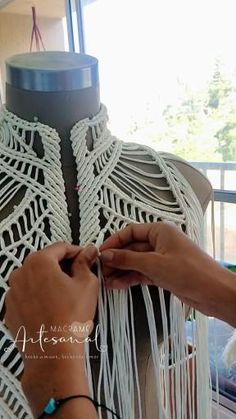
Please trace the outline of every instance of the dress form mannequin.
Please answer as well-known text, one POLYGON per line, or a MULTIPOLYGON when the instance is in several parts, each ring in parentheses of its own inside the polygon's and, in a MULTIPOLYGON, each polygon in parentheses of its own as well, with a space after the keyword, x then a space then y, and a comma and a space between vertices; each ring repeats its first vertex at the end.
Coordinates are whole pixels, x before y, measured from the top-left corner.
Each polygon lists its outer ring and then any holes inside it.
MULTIPOLYGON (((29 54, 8 61, 8 67, 6 93, 6 108, 19 117, 32 122, 36 119, 40 122, 56 129, 61 139, 61 160, 66 190, 68 211, 71 215, 70 220, 73 240, 74 244, 79 242, 78 232, 79 228, 79 211, 76 193, 74 189, 77 183, 76 170, 70 140, 70 131, 73 125, 81 119, 95 115, 98 111, 100 106, 97 61, 91 57, 64 53, 29 54), (90 76, 89 82, 81 82, 85 65, 90 76), (67 84, 65 80, 73 79, 72 70, 78 85, 67 84), (54 81, 53 85, 46 83, 50 76, 54 81), (29 82, 28 86, 24 85, 23 74, 29 82)), ((145 313, 140 304, 141 296, 138 288, 134 287, 132 291, 134 304, 135 320, 139 326, 137 330, 137 354, 140 376, 140 382, 144 384, 149 354, 148 333, 144 326, 145 313)), ((211 188, 209 183, 201 174, 186 163, 175 159, 175 164, 189 182, 196 194, 204 210, 211 196, 211 188)), ((151 293, 156 310, 156 321, 161 323, 161 319, 159 307, 159 299, 157 290, 152 288, 151 293)), ((1 214, 1 219, 5 218, 11 210, 9 205, 1 214)), ((134 160, 131 165, 142 168, 142 164, 134 160)), ((94 377, 96 381, 96 363, 94 360, 93 365, 94 377)), ((14 197, 16 201, 21 199, 21 191, 14 197)), ((92 147, 91 139, 88 135, 88 148, 92 147)), ((164 191, 159 192, 164 195, 169 193, 164 191)), ((18 202, 10 202, 11 207, 18 202)), ((155 180, 160 184, 163 180, 155 180)), ((39 145, 38 153, 42 152, 39 145)), ((175 156, 170 156, 172 162, 175 156)), ((144 399, 144 390, 142 394, 144 399)))
MULTIPOLYGON (((68 54, 51 52, 50 54, 45 53, 25 54, 9 60, 7 65, 8 79, 9 83, 6 83, 6 105, 7 109, 21 118, 29 121, 33 121, 37 120, 44 124, 56 129, 61 139, 61 160, 66 188, 66 194, 68 207, 68 211, 71 215, 70 220, 73 240, 74 244, 79 242, 78 229, 79 214, 75 187, 77 183, 76 176, 76 170, 71 145, 69 140, 71 127, 78 121, 85 118, 94 116, 99 111, 100 105, 98 71, 98 64, 96 59, 92 57, 79 55, 68 54), (36 75, 30 81, 29 73, 36 75), (41 71, 41 79, 38 79, 39 71, 41 71), (24 76, 25 82, 29 86, 24 86, 24 76), (54 85, 51 80, 55 80, 54 85)), ((91 140, 88 138, 88 147, 91 147, 91 140)), ((7 215, 2 214, 3 218, 7 215)), ((38 148, 37 152, 41 152, 38 148)))

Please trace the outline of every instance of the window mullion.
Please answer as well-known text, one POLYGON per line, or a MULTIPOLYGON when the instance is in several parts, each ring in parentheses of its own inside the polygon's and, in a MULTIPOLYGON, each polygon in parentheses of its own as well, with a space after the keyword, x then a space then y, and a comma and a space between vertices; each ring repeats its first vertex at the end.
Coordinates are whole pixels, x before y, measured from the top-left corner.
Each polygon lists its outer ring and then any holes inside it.
POLYGON ((75 0, 75 8, 77 16, 78 35, 79 41, 80 53, 85 53, 85 38, 84 27, 83 14, 83 10, 82 1, 80 0, 75 0))
POLYGON ((73 18, 72 20, 73 7, 72 0, 65 0, 66 11, 66 15, 67 29, 68 37, 69 51, 71 52, 75 52, 75 45, 73 27, 73 18))

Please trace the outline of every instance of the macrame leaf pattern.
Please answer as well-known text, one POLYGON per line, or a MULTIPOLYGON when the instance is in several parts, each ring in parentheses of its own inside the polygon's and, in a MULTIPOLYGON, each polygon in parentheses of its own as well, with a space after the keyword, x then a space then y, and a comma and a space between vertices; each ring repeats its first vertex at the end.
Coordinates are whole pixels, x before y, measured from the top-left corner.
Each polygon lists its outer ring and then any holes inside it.
MULTIPOLYGON (((73 127, 70 138, 77 166, 78 186, 78 201, 80 213, 80 241, 82 245, 93 242, 99 246, 105 238, 132 222, 141 223, 165 220, 171 221, 184 230, 196 243, 201 243, 202 210, 193 191, 167 154, 154 152, 151 148, 133 143, 125 143, 112 136, 107 127, 107 109, 102 105, 99 113, 93 118, 80 121, 73 127), (87 148, 86 137, 89 130, 92 134, 93 148, 90 152, 87 148)), ((59 240, 72 242, 60 157, 60 138, 55 130, 38 122, 30 123, 15 116, 3 107, 0 116, 0 292, 0 307, 2 312, 10 273, 22 264, 27 254, 59 240), (42 150, 39 156, 34 149, 35 141, 40 142, 42 150)), ((141 289, 147 318, 155 383, 158 418, 193 419, 210 419, 210 399, 209 368, 207 354, 207 322, 204 316, 195 313, 194 344, 196 348, 196 374, 197 414, 191 385, 188 358, 188 346, 185 335, 185 308, 176 297, 171 296, 169 314, 166 309, 164 291, 159 289, 159 298, 162 318, 163 344, 158 346, 157 325, 155 321, 153 302, 148 287, 144 285, 141 289), (170 385, 169 353, 175 366, 175 372, 170 385), (174 385, 176 395, 173 400, 173 389, 174 385)), ((101 269, 98 263, 98 275, 101 285, 98 306, 101 347, 107 349, 108 328, 112 344, 112 358, 105 349, 101 354, 97 389, 93 388, 88 344, 86 348, 86 364, 91 393, 101 400, 102 393, 107 405, 112 408, 124 419, 141 419, 144 414, 141 400, 135 338, 135 317, 131 290, 108 291, 104 288, 101 269)), ((33 417, 20 385, 19 377, 23 370, 23 362, 3 321, 0 328, 1 347, 0 418, 29 418, 33 417)), ((104 417, 100 409, 99 418, 104 417)))

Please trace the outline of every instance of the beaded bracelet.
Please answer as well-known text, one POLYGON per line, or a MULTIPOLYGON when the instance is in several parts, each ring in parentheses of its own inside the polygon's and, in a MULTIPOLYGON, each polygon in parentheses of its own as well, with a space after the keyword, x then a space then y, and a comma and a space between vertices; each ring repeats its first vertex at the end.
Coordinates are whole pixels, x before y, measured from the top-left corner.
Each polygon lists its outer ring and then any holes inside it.
POLYGON ((104 408, 113 414, 116 418, 120 419, 122 418, 105 405, 97 402, 97 401, 86 395, 72 395, 74 396, 70 396, 63 399, 58 399, 50 398, 42 413, 39 417, 38 419, 43 419, 46 415, 50 416, 54 414, 61 405, 70 400, 76 398, 85 398, 89 400, 93 403, 95 407, 99 407, 104 408))

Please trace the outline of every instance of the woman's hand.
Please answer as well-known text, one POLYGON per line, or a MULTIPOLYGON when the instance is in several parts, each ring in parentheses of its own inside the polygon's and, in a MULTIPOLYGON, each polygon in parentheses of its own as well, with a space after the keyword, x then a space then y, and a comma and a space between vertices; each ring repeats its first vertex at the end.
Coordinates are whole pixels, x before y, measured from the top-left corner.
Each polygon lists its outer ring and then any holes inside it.
MULTIPOLYGON (((49 397, 64 397, 74 394, 89 394, 87 380, 84 369, 84 342, 87 336, 91 333, 97 302, 99 286, 97 277, 91 272, 90 268, 95 261, 98 253, 96 247, 92 245, 84 248, 64 243, 56 243, 28 256, 24 262, 23 266, 12 273, 9 279, 10 289, 6 295, 6 310, 5 321, 24 360, 24 371, 22 379, 22 385, 33 410, 37 414, 41 411, 49 397), (44 324, 44 331, 40 339, 40 330, 44 324), (57 344, 52 340, 56 336, 57 344)), ((95 413, 94 407, 87 407, 95 413)))
POLYGON ((141 283, 161 286, 172 291, 180 290, 191 284, 191 280, 192 272, 187 270, 188 266, 186 264, 193 257, 194 261, 197 257, 211 259, 199 249, 189 238, 171 223, 158 222, 160 223, 140 224, 132 224, 107 239, 100 248, 107 288, 124 288, 141 283))
POLYGON ((178 296, 182 301, 206 314, 215 316, 236 323, 235 307, 232 314, 232 308, 235 304, 236 292, 236 280, 234 275, 223 268, 189 239, 185 234, 170 223, 160 222, 149 224, 132 224, 107 239, 100 248, 104 274, 107 288, 124 288, 139 284, 150 284, 160 286, 178 296))
MULTIPOLYGON (((97 249, 93 245, 83 248, 61 242, 51 245, 40 251, 31 254, 26 258, 22 267, 16 270, 11 274, 9 279, 10 289, 7 293, 6 298, 6 313, 5 320, 14 338, 22 325, 25 327, 28 338, 35 338, 39 335, 40 327, 44 324, 46 332, 44 337, 49 337, 58 333, 66 336, 71 335, 68 327, 76 322, 84 323, 93 320, 95 313, 97 303, 98 291, 98 281, 95 275, 91 272, 90 268, 97 256, 97 249), (68 267, 71 273, 65 273, 62 269, 63 265, 68 267)), ((28 349, 40 350, 39 345, 34 344, 30 344, 28 349)), ((47 353, 53 350, 53 344, 46 343, 47 349, 47 353)), ((19 350, 23 356, 22 343, 16 342, 19 350)), ((59 347, 59 343, 55 346, 59 347)))

